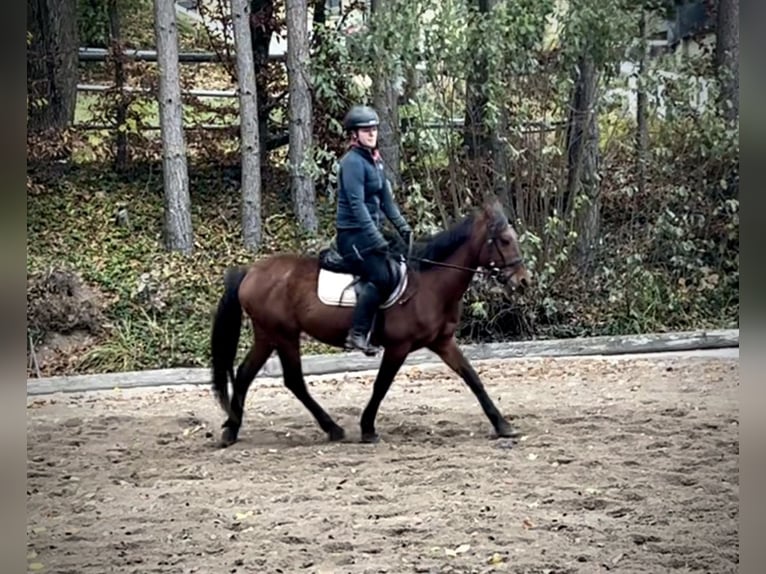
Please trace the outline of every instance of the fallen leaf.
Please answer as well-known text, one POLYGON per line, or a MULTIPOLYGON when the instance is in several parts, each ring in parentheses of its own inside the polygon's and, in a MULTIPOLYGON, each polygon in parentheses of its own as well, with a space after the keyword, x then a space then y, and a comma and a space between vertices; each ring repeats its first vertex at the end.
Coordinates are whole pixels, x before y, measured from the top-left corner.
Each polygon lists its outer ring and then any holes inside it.
POLYGON ((38 562, 33 562, 28 565, 28 569, 34 571, 39 571, 44 569, 44 565, 42 563, 38 562))
POLYGON ((184 436, 188 436, 192 435, 201 430, 204 428, 204 425, 198 425, 192 428, 188 428, 184 429, 183 434, 184 436))
POLYGON ((536 460, 538 457, 538 455, 534 453, 529 453, 527 457, 530 460, 536 460))
POLYGON ((454 557, 460 554, 464 554, 470 550, 470 544, 460 544, 457 548, 453 549, 445 548, 445 553, 447 556, 454 557))
POLYGON ((490 558, 488 561, 489 564, 496 565, 501 564, 505 560, 503 556, 498 553, 494 553, 490 558))
POLYGON ((522 523, 523 527, 527 529, 533 528, 535 526, 534 525, 529 518, 525 518, 522 523))

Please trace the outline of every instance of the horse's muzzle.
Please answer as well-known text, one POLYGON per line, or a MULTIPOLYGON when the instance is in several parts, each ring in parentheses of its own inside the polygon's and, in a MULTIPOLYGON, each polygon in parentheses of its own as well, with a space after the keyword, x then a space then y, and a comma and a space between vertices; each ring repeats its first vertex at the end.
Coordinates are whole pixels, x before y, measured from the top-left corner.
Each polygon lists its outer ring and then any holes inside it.
POLYGON ((514 269, 510 269, 504 274, 506 277, 506 283, 512 290, 516 290, 523 294, 531 285, 531 276, 525 267, 521 266, 514 269))

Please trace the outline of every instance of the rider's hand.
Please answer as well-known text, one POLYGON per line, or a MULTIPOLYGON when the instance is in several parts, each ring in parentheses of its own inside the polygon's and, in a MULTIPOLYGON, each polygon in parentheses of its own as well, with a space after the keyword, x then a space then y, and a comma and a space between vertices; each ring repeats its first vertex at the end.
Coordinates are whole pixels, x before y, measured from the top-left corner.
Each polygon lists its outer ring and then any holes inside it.
POLYGON ((380 252, 387 252, 389 249, 389 244, 383 236, 382 234, 378 234, 378 240, 375 245, 374 250, 380 252))
POLYGON ((402 237, 406 246, 407 250, 407 257, 411 256, 413 241, 413 235, 412 230, 407 230, 402 233, 402 237))

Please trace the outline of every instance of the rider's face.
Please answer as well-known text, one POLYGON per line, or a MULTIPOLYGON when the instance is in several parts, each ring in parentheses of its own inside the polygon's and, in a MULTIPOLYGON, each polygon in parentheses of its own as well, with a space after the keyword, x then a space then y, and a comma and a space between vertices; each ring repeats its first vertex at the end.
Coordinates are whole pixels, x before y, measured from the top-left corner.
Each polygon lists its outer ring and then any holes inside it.
POLYGON ((360 144, 369 148, 373 148, 377 145, 378 129, 375 125, 375 127, 369 127, 359 128, 357 131, 357 136, 360 144))

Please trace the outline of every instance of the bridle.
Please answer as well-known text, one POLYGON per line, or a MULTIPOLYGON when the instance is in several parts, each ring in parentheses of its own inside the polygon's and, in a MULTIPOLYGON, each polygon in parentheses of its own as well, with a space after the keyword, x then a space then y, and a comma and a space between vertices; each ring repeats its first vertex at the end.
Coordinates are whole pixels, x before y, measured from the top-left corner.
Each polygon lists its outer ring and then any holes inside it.
POLYGON ((523 264, 523 257, 519 256, 509 261, 507 261, 502 251, 497 244, 497 238, 494 236, 489 239, 487 243, 492 245, 495 249, 500 257, 501 261, 501 265, 497 265, 494 260, 491 259, 488 265, 488 274, 493 277, 498 278, 500 277, 502 271, 508 268, 515 268, 523 264))
POLYGON ((525 260, 520 256, 509 261, 507 261, 502 251, 497 243, 497 238, 494 236, 487 240, 487 244, 491 244, 495 249, 500 257, 500 265, 491 259, 486 268, 481 267, 477 268, 473 268, 449 263, 436 261, 426 258, 422 258, 409 255, 406 259, 427 263, 432 265, 450 268, 477 273, 483 274, 500 280, 503 270, 510 268, 514 268, 522 265, 525 260))

